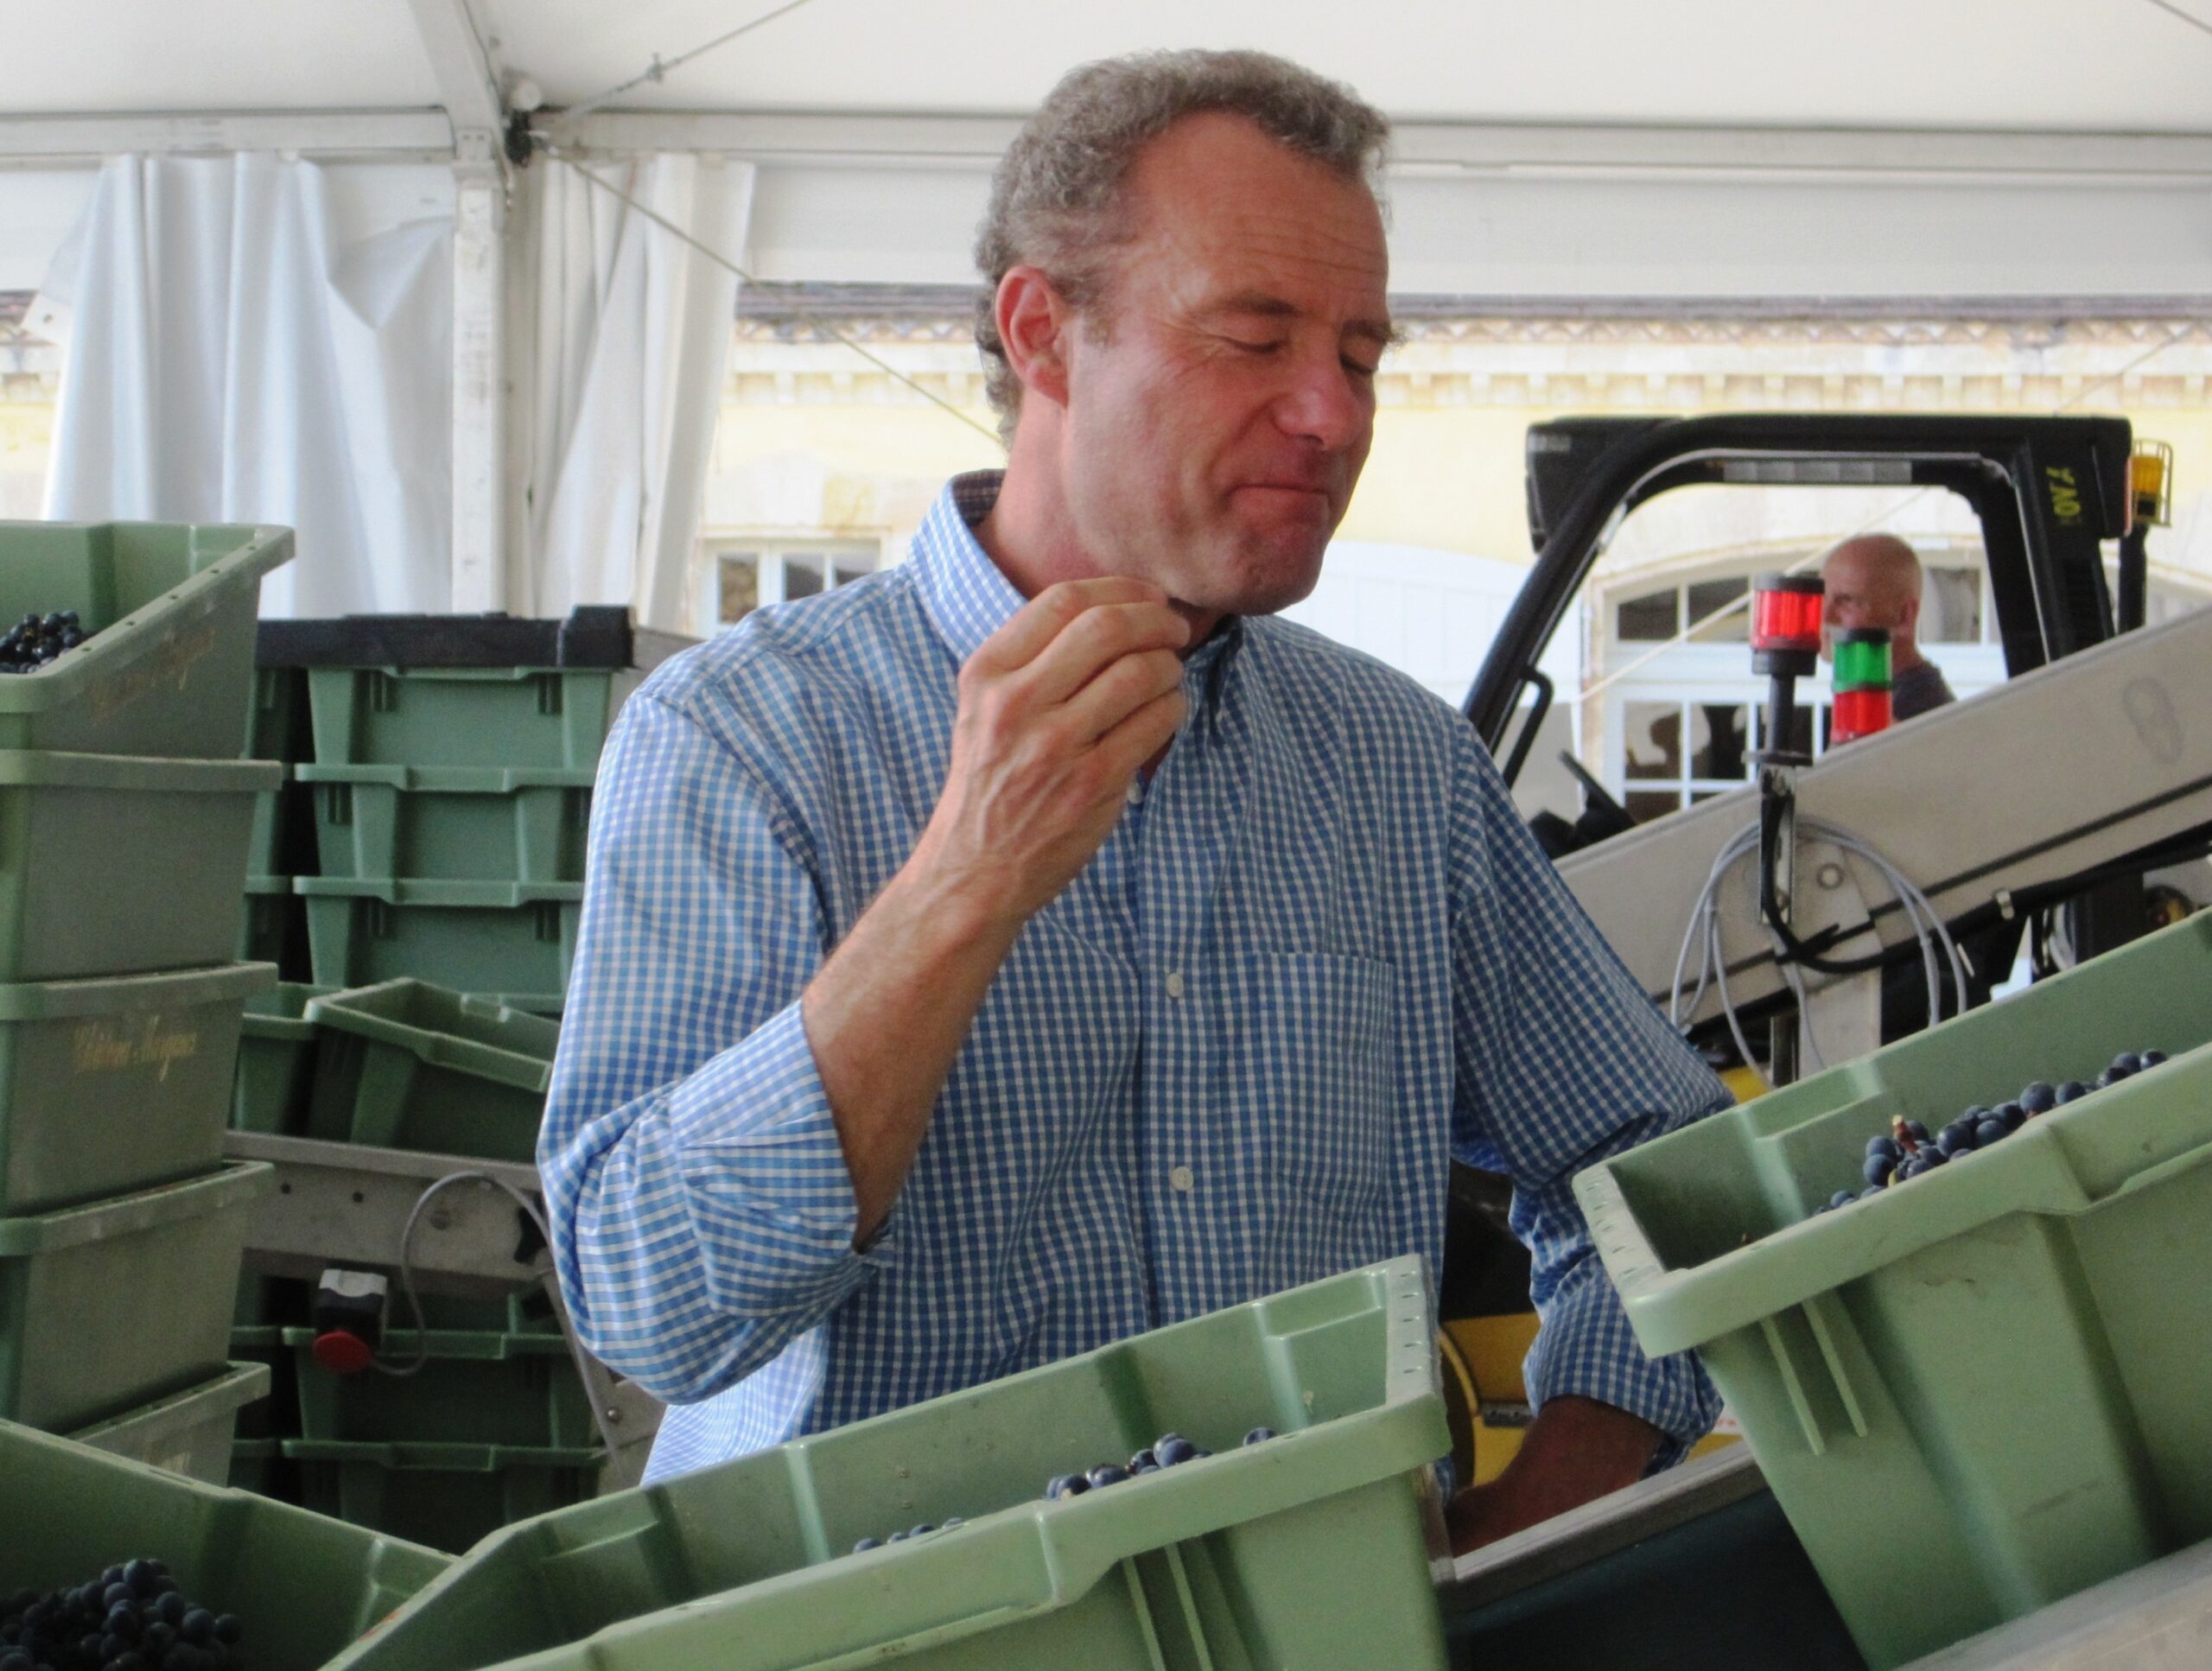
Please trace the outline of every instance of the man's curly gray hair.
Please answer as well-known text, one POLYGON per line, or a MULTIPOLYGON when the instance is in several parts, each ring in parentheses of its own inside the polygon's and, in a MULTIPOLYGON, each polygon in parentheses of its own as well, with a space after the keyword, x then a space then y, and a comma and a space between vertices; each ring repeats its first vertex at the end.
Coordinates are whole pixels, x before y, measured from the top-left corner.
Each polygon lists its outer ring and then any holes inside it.
POLYGON ((995 294, 1004 275, 1017 264, 1037 266, 1078 311, 1096 308, 1106 299, 1113 251, 1135 235, 1119 190, 1140 149, 1182 118, 1213 111, 1241 115, 1288 148, 1365 184, 1380 197, 1379 175, 1389 136, 1388 118, 1344 87, 1279 57, 1257 52, 1185 50, 1141 54, 1083 65, 1065 75, 1023 127, 995 169, 988 209, 978 232, 975 257, 987 285, 977 302, 976 339, 983 360, 988 396, 1010 436, 1022 392, 995 324, 995 294))

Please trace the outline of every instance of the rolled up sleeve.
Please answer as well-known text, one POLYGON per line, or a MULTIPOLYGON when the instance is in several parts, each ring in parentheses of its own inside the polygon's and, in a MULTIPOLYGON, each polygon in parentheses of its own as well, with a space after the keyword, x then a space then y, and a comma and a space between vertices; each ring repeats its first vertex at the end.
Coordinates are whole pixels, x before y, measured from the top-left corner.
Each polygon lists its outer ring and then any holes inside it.
POLYGON ((1455 786, 1453 816, 1454 1151, 1464 1162, 1508 1175, 1514 1184, 1513 1227, 1532 1253, 1531 1293, 1541 1326, 1523 1372, 1532 1405, 1569 1393, 1592 1398, 1642 1417, 1665 1435, 1654 1467, 1670 1465, 1713 1426, 1719 1400, 1691 1354, 1651 1361, 1638 1346, 1570 1188, 1576 1172, 1730 1104, 1731 1097, 1634 982, 1527 831, 1493 766, 1471 742, 1455 786))
POLYGON ((596 784, 582 927, 538 1150, 559 1276, 581 1339, 601 1360, 667 1402, 695 1402, 730 1387, 817 1325, 868 1279, 890 1244, 854 1250, 856 1209, 849 1172, 804 1024, 798 998, 825 954, 823 914, 803 838, 763 777, 689 716, 644 691, 629 701, 607 748, 596 784))

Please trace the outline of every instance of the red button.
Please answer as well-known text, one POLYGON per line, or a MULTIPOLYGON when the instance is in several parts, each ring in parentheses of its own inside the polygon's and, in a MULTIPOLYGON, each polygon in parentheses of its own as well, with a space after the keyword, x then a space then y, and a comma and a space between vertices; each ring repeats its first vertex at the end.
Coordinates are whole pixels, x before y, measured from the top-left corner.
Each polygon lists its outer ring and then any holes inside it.
POLYGON ((311 1348, 315 1361, 325 1369, 337 1375, 353 1375, 367 1369, 372 1364, 373 1353, 368 1343, 358 1336, 343 1331, 330 1331, 316 1336, 311 1348))

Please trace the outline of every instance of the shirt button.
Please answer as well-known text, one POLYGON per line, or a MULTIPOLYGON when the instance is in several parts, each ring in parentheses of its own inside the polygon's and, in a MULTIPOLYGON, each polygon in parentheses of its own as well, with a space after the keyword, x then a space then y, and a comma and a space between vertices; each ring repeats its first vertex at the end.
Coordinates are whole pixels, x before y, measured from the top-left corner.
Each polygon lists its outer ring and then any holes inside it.
POLYGON ((1170 1184, 1176 1191, 1187 1193, 1194 1188, 1194 1175, 1189 1166, 1179 1165, 1172 1169, 1169 1174, 1170 1184))
POLYGON ((1142 801, 1144 791, 1143 785, 1141 780, 1133 778, 1128 785, 1125 793, 1127 802, 1134 805, 1142 801))
POLYGON ((1185 988, 1184 979, 1180 973, 1170 971, 1165 977, 1165 988, 1167 995, 1172 999, 1179 999, 1184 994, 1185 988))

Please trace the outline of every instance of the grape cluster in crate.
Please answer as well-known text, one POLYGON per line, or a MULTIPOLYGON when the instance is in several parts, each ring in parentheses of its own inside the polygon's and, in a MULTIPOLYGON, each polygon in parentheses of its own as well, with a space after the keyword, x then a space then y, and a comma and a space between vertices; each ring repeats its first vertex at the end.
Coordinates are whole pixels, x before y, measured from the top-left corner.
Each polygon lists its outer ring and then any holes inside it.
POLYGON ((239 1619, 191 1603, 161 1561, 139 1559, 110 1566, 85 1584, 45 1593, 26 1589, 0 1605, 0 1671, 239 1671, 245 1662, 234 1651, 244 1633, 239 1619))
POLYGON ((1864 1163, 1865 1187, 1859 1191, 1839 1190, 1817 1212, 1837 1211, 1969 1154, 1991 1147, 2034 1119, 2165 1062, 2165 1052, 2155 1049, 2120 1053, 2089 1084, 2072 1079, 2056 1086, 2038 1080, 2024 1088, 2018 1098, 1993 1108, 1974 1104, 1931 1137, 1925 1124, 1900 1115, 1893 1118, 1891 1131, 1868 1140, 1864 1163))

